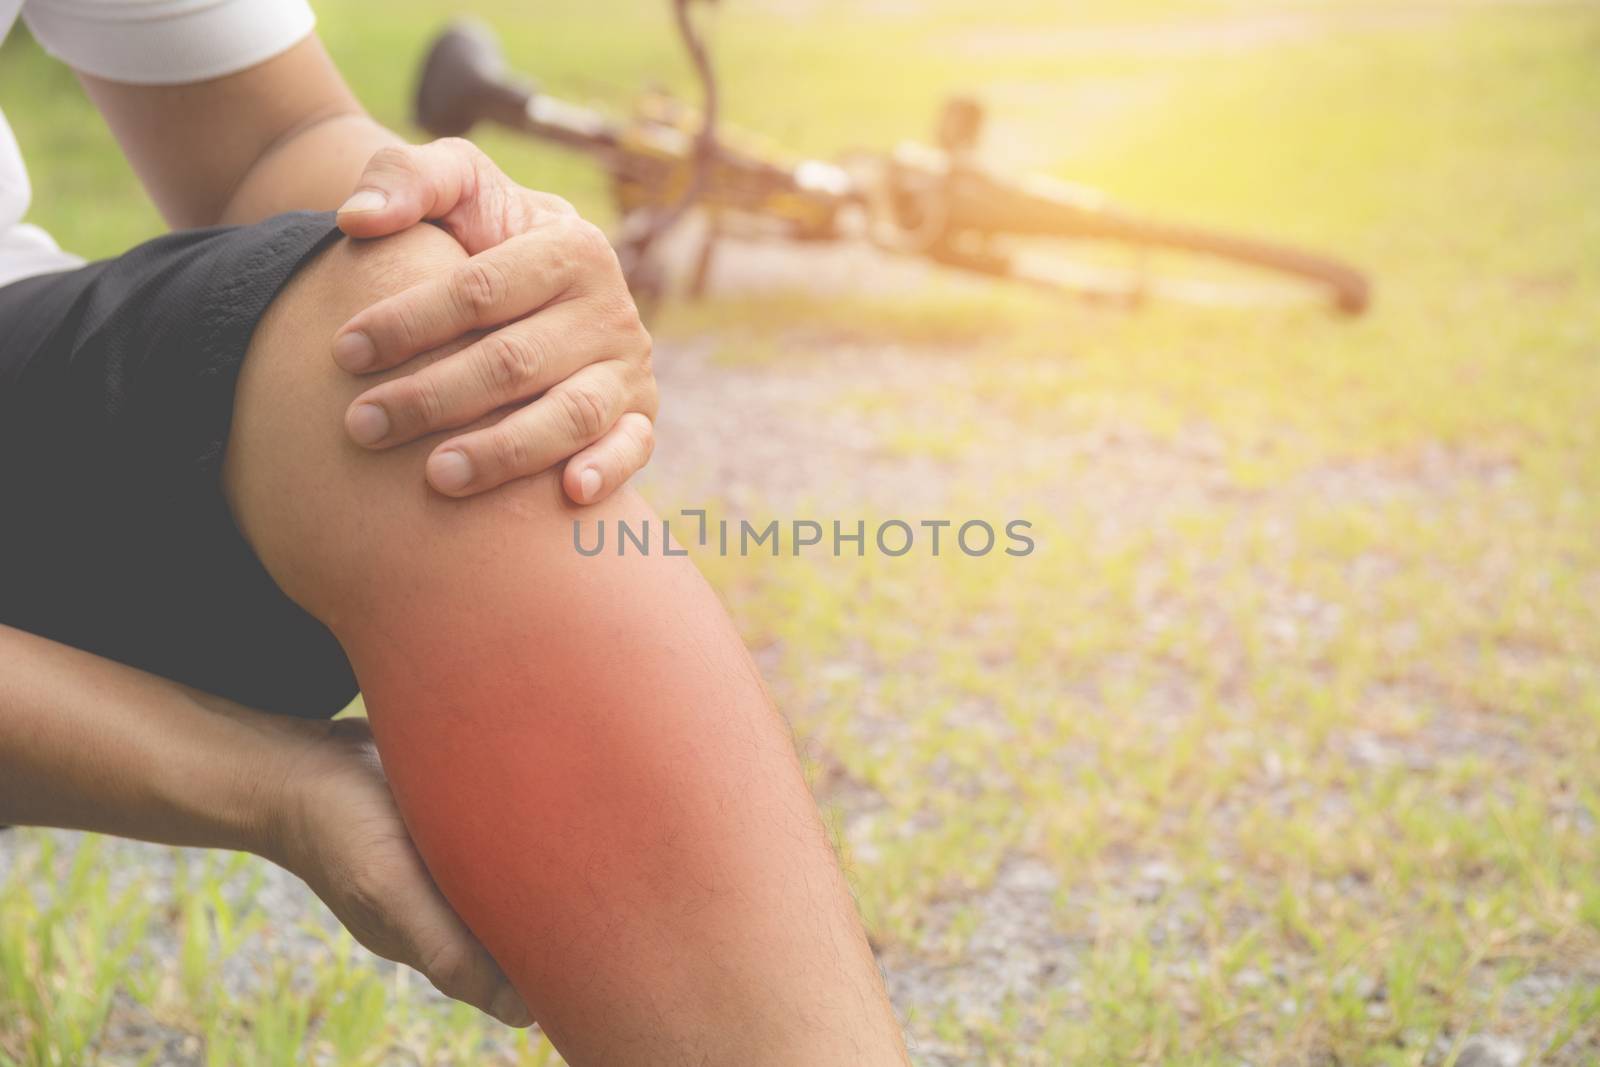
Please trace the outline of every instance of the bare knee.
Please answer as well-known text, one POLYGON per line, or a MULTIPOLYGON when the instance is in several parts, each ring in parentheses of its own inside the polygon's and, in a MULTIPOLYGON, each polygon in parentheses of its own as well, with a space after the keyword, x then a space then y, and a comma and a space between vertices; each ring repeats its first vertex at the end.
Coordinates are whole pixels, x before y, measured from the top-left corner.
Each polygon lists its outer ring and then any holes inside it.
MULTIPOLYGON (((355 564, 372 527, 399 506, 396 496, 407 483, 418 494, 426 492, 421 471, 428 442, 383 452, 368 452, 346 438, 342 418, 350 401, 385 375, 355 377, 340 370, 330 358, 333 333, 358 310, 458 263, 466 255, 450 236, 430 225, 420 225, 393 237, 360 241, 341 239, 304 267, 276 298, 254 332, 236 390, 234 416, 223 472, 224 489, 238 525, 278 584, 305 608, 322 618, 333 598, 339 574, 355 564), (401 479, 400 468, 414 468, 415 478, 401 479)), ((409 365, 387 373, 392 376, 416 369, 409 365)), ((448 349, 419 358, 436 358, 448 349)))
MULTIPOLYGON (((385 610, 405 588, 471 586, 512 560, 525 572, 536 571, 547 590, 580 576, 571 574, 571 518, 576 512, 560 488, 559 468, 465 499, 446 498, 429 489, 423 472, 427 456, 446 434, 433 435, 401 447, 375 451, 354 444, 344 432, 344 412, 354 398, 386 375, 350 376, 331 359, 331 337, 356 311, 465 259, 464 251, 443 232, 425 224, 388 239, 338 242, 296 275, 259 323, 240 376, 223 482, 236 521, 276 582, 288 595, 341 636, 345 621, 366 619, 385 610)), ((649 508, 627 487, 588 511, 595 518, 643 519, 649 508)), ((471 341, 470 336, 386 373, 388 377, 413 372, 421 361, 439 358, 471 341)))

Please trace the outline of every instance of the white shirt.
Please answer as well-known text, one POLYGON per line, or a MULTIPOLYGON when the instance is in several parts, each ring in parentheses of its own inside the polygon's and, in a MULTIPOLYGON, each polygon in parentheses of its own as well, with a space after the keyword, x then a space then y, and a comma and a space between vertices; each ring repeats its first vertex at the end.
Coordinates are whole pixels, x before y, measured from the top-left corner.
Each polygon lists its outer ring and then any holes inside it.
MULTIPOLYGON (((180 84, 218 77, 243 70, 281 53, 310 34, 315 20, 306 0, 0 0, 0 41, 8 34, 19 14, 48 53, 80 71, 109 80, 140 84, 180 84)), ((0 286, 31 275, 75 267, 83 260, 60 250, 46 232, 23 221, 32 195, 27 174, 12 131, 0 111, 0 286)))

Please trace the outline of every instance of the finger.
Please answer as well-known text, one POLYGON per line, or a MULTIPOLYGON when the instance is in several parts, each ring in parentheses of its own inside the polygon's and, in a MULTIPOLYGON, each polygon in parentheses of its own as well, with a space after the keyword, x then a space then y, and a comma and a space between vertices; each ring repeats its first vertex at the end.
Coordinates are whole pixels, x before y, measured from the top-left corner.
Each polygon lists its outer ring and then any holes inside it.
POLYGON ((580 219, 551 216, 530 230, 458 264, 454 268, 368 306, 345 323, 335 335, 331 352, 336 363, 348 373, 366 373, 396 366, 419 354, 474 330, 490 327, 527 315, 569 291, 589 272, 615 270, 615 257, 602 233, 580 219))
POLYGON ((640 412, 632 411, 623 414, 608 433, 568 461, 563 476, 563 486, 569 497, 581 506, 601 501, 647 464, 654 449, 654 435, 651 420, 640 412))
POLYGON ((575 209, 561 197, 525 189, 511 181, 479 148, 462 138, 445 138, 421 146, 397 145, 383 148, 370 159, 353 192, 338 212, 337 223, 348 236, 368 238, 392 234, 424 219, 439 220, 471 253, 483 250, 524 229, 543 214, 576 215, 575 209))
POLYGON ((526 1026, 532 1020, 496 962, 450 906, 429 875, 419 855, 409 848, 389 859, 398 861, 398 867, 368 861, 353 872, 346 891, 334 895, 348 906, 335 912, 360 942, 375 953, 420 971, 442 994, 474 1006, 513 1026, 526 1026))
POLYGON ((503 418, 499 423, 449 440, 433 452, 426 464, 426 477, 436 490, 450 496, 466 496, 481 492, 518 477, 539 473, 590 445, 609 431, 623 412, 631 368, 618 359, 589 365, 548 391, 543 397, 503 418))
POLYGON ((427 218, 441 217, 456 207, 474 185, 480 149, 460 138, 446 138, 421 146, 399 145, 382 148, 369 160, 353 192, 337 212, 338 226, 350 237, 375 237, 394 233, 427 218))
POLYGON ((577 305, 559 305, 511 323, 412 374, 383 383, 358 397, 346 413, 347 430, 358 443, 371 447, 389 447, 411 441, 430 432, 462 426, 502 406, 538 395, 587 365, 621 352, 604 350, 613 339, 592 328, 577 305))
POLYGON ((509 1026, 526 1028, 533 1020, 529 1010, 493 959, 438 894, 434 894, 438 904, 417 917, 419 923, 443 923, 440 928, 429 930, 411 962, 443 995, 478 1008, 509 1026))

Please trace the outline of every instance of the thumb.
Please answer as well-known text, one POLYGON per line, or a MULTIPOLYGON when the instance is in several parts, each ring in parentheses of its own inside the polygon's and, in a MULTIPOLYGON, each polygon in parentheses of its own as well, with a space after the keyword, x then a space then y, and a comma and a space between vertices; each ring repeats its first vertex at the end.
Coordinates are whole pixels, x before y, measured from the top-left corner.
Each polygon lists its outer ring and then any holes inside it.
POLYGON ((444 995, 477 1008, 508 1026, 522 1028, 531 1025, 533 1019, 525 1003, 486 949, 457 921, 445 925, 455 927, 431 930, 406 954, 412 958, 403 961, 417 969, 444 995))
POLYGON ((396 233, 426 219, 439 219, 449 214, 472 196, 477 184, 477 149, 464 140, 449 138, 419 146, 399 145, 382 148, 370 158, 352 194, 338 210, 337 223, 347 236, 370 238, 396 233))

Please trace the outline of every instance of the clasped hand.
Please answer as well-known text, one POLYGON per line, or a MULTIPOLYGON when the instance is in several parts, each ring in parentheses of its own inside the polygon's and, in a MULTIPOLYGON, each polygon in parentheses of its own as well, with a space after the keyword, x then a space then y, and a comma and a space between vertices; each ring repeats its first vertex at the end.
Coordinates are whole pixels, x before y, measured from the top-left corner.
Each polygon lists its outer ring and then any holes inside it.
POLYGON ((464 139, 447 138, 422 146, 388 147, 375 154, 337 217, 340 228, 350 237, 371 238, 396 233, 426 219, 449 231, 471 257, 458 267, 369 306, 349 320, 333 338, 332 356, 341 368, 358 376, 396 367, 417 355, 478 331, 488 331, 468 346, 412 373, 377 385, 352 402, 344 420, 350 437, 367 448, 387 448, 464 426, 496 411, 506 412, 497 422, 447 438, 432 450, 424 468, 428 482, 442 494, 462 498, 566 462, 562 487, 574 502, 588 505, 606 497, 649 460, 658 395, 651 368, 651 344, 606 236, 559 197, 526 189, 510 180, 485 154, 464 139))

